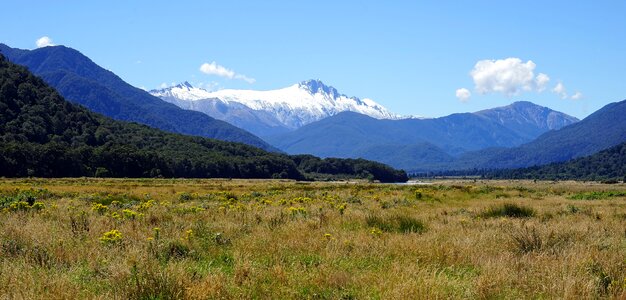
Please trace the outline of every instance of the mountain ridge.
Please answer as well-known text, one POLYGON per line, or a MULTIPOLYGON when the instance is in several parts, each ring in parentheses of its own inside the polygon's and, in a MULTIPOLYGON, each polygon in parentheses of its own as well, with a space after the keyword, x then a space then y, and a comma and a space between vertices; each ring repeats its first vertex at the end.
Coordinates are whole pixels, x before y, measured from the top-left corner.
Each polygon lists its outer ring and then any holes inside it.
POLYGON ((555 163, 539 166, 517 169, 493 170, 485 172, 483 175, 488 178, 521 179, 563 180, 612 180, 614 181, 621 180, 626 183, 626 142, 587 156, 580 157, 568 161, 555 163))
POLYGON ((475 152, 467 153, 456 162, 448 167, 454 169, 484 169, 521 168, 557 162, 562 162, 592 154, 616 145, 626 140, 626 99, 618 102, 608 104, 580 121, 556 130, 549 131, 541 135, 532 141, 510 149, 486 149, 475 152))
POLYGON ((497 122, 523 136, 530 138, 536 137, 546 131, 558 129, 570 124, 580 121, 578 118, 559 112, 543 106, 538 105, 528 101, 516 101, 509 105, 478 111, 474 113, 488 118, 497 122), (533 130, 532 126, 536 127, 529 135, 528 131, 529 129, 533 130))
POLYGON ((406 173, 376 162, 361 160, 324 160, 310 156, 292 156, 270 152, 245 144, 167 132, 141 124, 116 120, 91 111, 80 105, 67 101, 41 78, 34 75, 25 67, 9 62, 0 53, 0 176, 17 177, 35 176, 40 177, 77 177, 81 176, 118 177, 268 178, 312 179, 307 173, 314 171, 328 177, 365 178, 387 182, 407 180, 406 173))
MULTIPOLYGON (((450 157, 460 156, 464 153, 495 147, 514 147, 528 142, 552 125, 557 127, 563 124, 572 124, 578 120, 559 112, 546 114, 543 107, 531 103, 527 109, 543 112, 536 120, 546 123, 550 119, 544 116, 562 116, 564 122, 557 122, 551 125, 522 122, 523 127, 530 128, 525 134, 520 133, 521 128, 514 126, 519 122, 502 122, 487 111, 482 111, 475 113, 459 113, 439 118, 423 119, 379 120, 353 112, 343 112, 336 115, 304 126, 294 131, 266 138, 269 142, 288 153, 308 153, 324 157, 360 157, 382 161, 396 167, 412 170, 429 164, 424 157, 432 157, 432 163, 450 163, 450 157), (410 153, 417 153, 414 145, 428 145, 423 152, 410 160, 404 158, 386 159, 395 155, 378 152, 374 149, 389 149, 390 145, 412 147, 410 153), (411 160, 415 165, 410 168, 411 160)), ((500 111, 513 110, 530 104, 523 102, 493 109, 500 111)))
POLYGON ((200 88, 193 87, 187 82, 167 88, 149 91, 151 94, 183 108, 197 110, 219 119, 225 120, 259 135, 264 137, 293 130, 305 125, 339 113, 345 111, 356 111, 380 119, 398 119, 403 117, 390 112, 383 106, 370 99, 365 98, 349 97, 338 92, 336 88, 326 85, 321 80, 306 80, 285 88, 264 91, 226 89, 211 92, 200 88), (217 106, 234 112, 225 114, 217 110, 217 106), (241 118, 241 114, 252 116, 248 119, 241 118))
POLYGON ((246 131, 223 121, 212 118, 202 113, 185 110, 151 95, 145 91, 130 85, 114 73, 99 66, 89 58, 77 50, 63 46, 53 46, 40 48, 33 50, 16 49, 0 43, 0 52, 4 53, 10 61, 28 67, 30 71, 41 77, 49 84, 56 88, 66 99, 118 120, 132 121, 158 128, 166 131, 213 138, 229 141, 240 142, 272 151, 279 151, 261 139, 246 131))

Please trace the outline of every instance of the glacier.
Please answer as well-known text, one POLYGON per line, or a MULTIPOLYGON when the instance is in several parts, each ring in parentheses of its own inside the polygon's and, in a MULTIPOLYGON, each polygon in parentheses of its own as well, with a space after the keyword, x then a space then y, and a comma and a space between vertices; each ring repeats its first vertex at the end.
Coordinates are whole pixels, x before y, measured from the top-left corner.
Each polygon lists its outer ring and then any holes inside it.
POLYGON ((345 111, 352 111, 379 119, 399 119, 408 118, 390 112, 383 106, 368 98, 360 99, 356 97, 349 97, 338 92, 334 87, 326 85, 319 80, 307 80, 281 89, 261 91, 257 90, 247 90, 225 89, 214 91, 209 91, 193 86, 187 82, 163 89, 150 91, 151 94, 185 109, 197 110, 219 119, 232 122, 236 125, 259 135, 264 136, 282 131, 291 131, 308 124, 345 111), (268 126, 277 130, 267 130, 268 126))

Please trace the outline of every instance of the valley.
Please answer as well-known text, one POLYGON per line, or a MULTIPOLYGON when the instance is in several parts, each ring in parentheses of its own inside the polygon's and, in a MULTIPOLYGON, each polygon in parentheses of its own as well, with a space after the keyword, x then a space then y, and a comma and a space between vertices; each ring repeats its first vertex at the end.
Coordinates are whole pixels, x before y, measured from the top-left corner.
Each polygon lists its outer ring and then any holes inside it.
POLYGON ((491 181, 433 181, 428 185, 393 185, 362 182, 342 183, 308 183, 279 180, 122 179, 0 179, 0 294, 10 298, 46 299, 57 298, 194 299, 237 298, 326 299, 349 298, 519 298, 620 298, 626 295, 626 255, 623 249, 626 238, 626 186, 576 182, 491 181))
MULTIPOLYGON (((62 46, 46 47, 34 50, 23 50, 0 44, 0 50, 11 62, 22 64, 39 76, 69 101, 116 120, 137 122, 163 131, 242 143, 274 153, 297 155, 312 155, 325 158, 366 159, 414 174, 454 174, 477 175, 495 174, 492 170, 526 168, 564 162, 588 156, 626 141, 624 101, 609 104, 582 120, 528 101, 516 101, 509 105, 467 113, 458 113, 436 118, 422 118, 395 114, 371 99, 346 96, 333 87, 318 80, 306 80, 285 88, 272 90, 246 90, 222 89, 211 91, 196 87, 187 82, 149 92, 133 87, 111 72, 99 66, 77 50, 62 46)), ((202 170, 193 176, 212 177, 232 174, 236 177, 280 176, 281 171, 262 175, 247 175, 249 171, 208 172, 202 170)), ((145 170, 138 172, 143 176, 174 175, 173 171, 162 172, 163 167, 150 167, 155 171, 145 170)), ((369 176, 359 169, 351 172, 362 178, 369 176)), ((588 172, 571 178, 592 178, 588 172)), ((546 174, 544 178, 563 178, 555 174, 546 174)), ((622 174, 617 173, 611 179, 621 179, 622 174)), ((80 174, 96 174, 94 170, 80 174)), ((599 180, 609 179, 599 175, 599 180)))
POLYGON ((159 300, 180 299, 342 299, 626 299, 626 87, 623 82, 626 65, 626 1, 531 1, 494 3, 489 1, 187 1, 183 2, 137 1, 3 1, 0 22, 0 300, 99 299, 159 300))

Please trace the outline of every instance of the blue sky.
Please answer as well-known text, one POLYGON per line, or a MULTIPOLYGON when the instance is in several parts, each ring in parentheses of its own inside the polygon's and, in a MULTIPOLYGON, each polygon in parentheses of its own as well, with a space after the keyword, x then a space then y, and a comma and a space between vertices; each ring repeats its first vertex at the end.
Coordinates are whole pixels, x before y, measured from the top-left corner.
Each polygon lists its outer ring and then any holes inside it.
POLYGON ((188 81, 214 88, 276 89, 307 79, 319 79, 350 96, 371 98, 397 113, 432 117, 505 105, 518 100, 527 100, 582 118, 608 103, 626 99, 625 71, 626 67, 626 1, 304 1, 35 1, 21 0, 2 3, 3 16, 0 20, 0 41, 13 47, 34 49, 38 39, 47 35, 53 44, 60 44, 75 48, 135 86, 151 89, 165 83, 188 81), (204 62, 206 73, 199 70, 204 62), (562 89, 553 90, 560 82, 562 89))

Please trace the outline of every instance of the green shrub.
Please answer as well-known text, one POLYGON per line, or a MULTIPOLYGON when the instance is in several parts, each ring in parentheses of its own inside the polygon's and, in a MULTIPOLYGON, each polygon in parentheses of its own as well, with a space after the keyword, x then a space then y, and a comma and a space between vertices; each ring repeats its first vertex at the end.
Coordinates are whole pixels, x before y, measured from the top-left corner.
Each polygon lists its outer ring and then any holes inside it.
POLYGON ((539 234, 535 228, 524 227, 519 230, 511 233, 511 237, 514 245, 518 252, 523 253, 527 253, 535 251, 540 251, 544 245, 543 238, 539 234))
POLYGON ((176 274, 171 273, 164 269, 157 266, 144 266, 140 269, 138 265, 132 265, 131 270, 130 281, 123 284, 125 294, 123 298, 130 299, 185 299, 185 287, 182 281, 176 279, 176 274))
POLYGON ((110 177, 111 174, 110 173, 107 169, 102 167, 98 167, 95 172, 94 177, 98 177, 103 178, 110 177))
POLYGON ((388 232, 392 232, 393 230, 393 225, 385 219, 379 216, 375 215, 370 215, 366 217, 366 224, 368 227, 377 228, 383 231, 388 232))
POLYGON ((188 246, 177 240, 172 240, 167 246, 164 250, 164 256, 166 260, 174 259, 178 259, 187 257, 190 253, 191 250, 188 246))
POLYGON ((427 229, 426 225, 420 220, 412 217, 401 215, 392 215, 384 217, 376 215, 370 215, 366 217, 366 225, 372 228, 376 228, 384 232, 409 233, 424 233, 427 229))
POLYGON ((575 194, 569 197, 569 199, 574 200, 599 200, 612 198, 619 197, 626 197, 626 192, 622 191, 596 191, 592 192, 583 192, 575 194))
POLYGON ((489 208, 482 212, 479 216, 485 218, 509 217, 512 218, 524 218, 533 217, 535 214, 535 210, 531 208, 515 204, 509 203, 503 203, 505 204, 493 206, 489 208))
POLYGON ((193 198, 191 193, 185 192, 183 192, 178 194, 178 197, 180 201, 189 201, 193 198))
POLYGON ((554 255, 559 253, 568 247, 576 239, 572 232, 558 232, 545 230, 541 231, 532 226, 525 226, 525 225, 517 229, 513 229, 510 233, 514 251, 523 254, 534 252, 541 252, 554 255))
POLYGON ((425 232, 426 228, 425 224, 421 221, 417 219, 409 217, 403 216, 401 216, 397 218, 399 232, 406 233, 420 233, 425 232))

